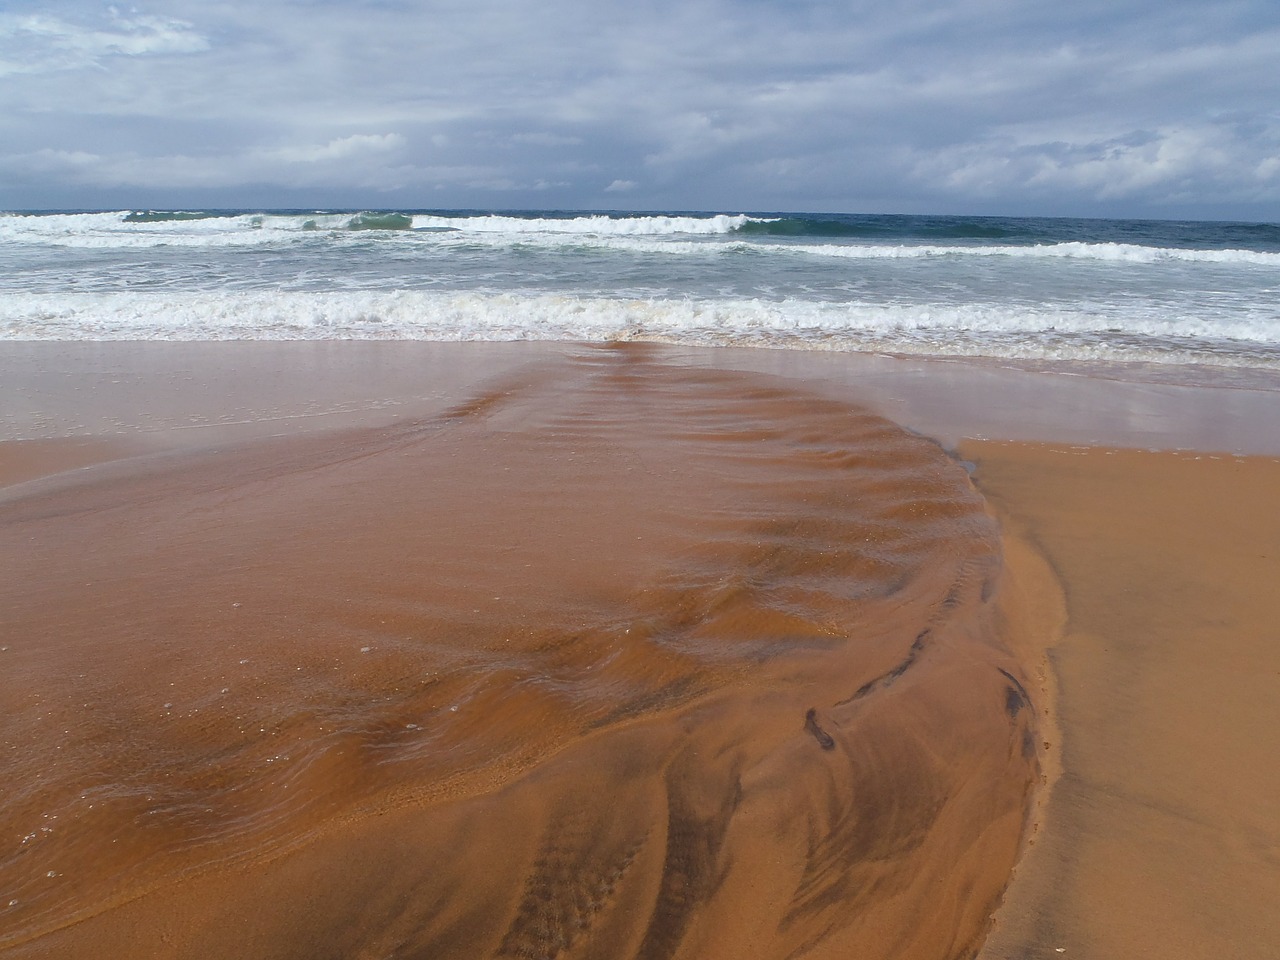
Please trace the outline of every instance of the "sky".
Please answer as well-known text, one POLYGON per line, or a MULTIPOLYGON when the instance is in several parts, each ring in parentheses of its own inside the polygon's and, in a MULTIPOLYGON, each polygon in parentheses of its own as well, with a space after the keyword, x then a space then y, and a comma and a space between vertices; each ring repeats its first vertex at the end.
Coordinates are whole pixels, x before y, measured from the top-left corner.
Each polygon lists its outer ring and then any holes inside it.
POLYGON ((1109 216, 1280 221, 1280 4, 1273 0, 634 0, 159 0, 134 6, 71 0, 0 0, 0 209, 251 208, 605 209, 1109 216))

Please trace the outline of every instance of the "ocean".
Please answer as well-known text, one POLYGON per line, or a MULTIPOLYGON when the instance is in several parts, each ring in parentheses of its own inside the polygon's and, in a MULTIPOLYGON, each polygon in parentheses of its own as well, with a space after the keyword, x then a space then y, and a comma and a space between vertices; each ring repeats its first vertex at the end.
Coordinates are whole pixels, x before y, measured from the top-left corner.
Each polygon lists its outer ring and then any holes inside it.
POLYGON ((1023 363, 1131 364, 1158 371, 1197 370, 1230 380, 1273 382, 1280 369, 1280 224, 890 215, 420 211, 245 211, 20 212, 0 215, 0 340, 232 340, 337 339, 646 341, 999 359, 1023 363))

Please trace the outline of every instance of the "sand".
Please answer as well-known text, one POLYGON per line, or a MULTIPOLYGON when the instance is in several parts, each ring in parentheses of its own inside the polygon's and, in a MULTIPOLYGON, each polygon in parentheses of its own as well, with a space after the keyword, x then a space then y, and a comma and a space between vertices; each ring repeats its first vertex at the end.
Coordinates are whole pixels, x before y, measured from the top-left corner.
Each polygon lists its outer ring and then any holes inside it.
POLYGON ((396 344, 60 345, 6 345, 6 442, 0 444, 0 556, 5 564, 0 740, 13 793, 0 815, 0 955, 7 957, 675 957, 810 956, 957 957, 1274 955, 1279 832, 1273 812, 1280 639, 1274 632, 1277 462, 1116 449, 1157 436, 1178 447, 1216 437, 1270 455, 1276 395, 899 361, 656 348, 396 344), (1101 397, 1124 402, 1125 418, 1080 415, 1101 397), (1061 447, 1087 433, 1112 447, 1061 447))
POLYGON ((1036 844, 1022 865, 986 958, 1065 956, 1214 958, 1274 956, 1280 941, 1280 616, 1280 463, 1269 458, 974 442, 960 449, 978 464, 976 482, 1004 519, 1041 549, 1066 586, 1067 630, 1050 654, 1058 684, 1062 774, 1052 789, 1036 844))

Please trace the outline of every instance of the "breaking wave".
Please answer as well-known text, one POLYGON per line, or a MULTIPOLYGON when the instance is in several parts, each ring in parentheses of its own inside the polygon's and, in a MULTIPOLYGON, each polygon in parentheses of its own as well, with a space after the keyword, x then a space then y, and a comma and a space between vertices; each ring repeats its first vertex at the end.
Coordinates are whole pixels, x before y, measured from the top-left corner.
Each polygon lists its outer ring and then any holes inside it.
POLYGON ((652 341, 698 345, 727 345, 836 350, 871 350, 921 355, 1001 357, 1034 360, 1134 361, 1280 368, 1280 345, 1274 317, 1242 315, 1212 321, 1150 312, 1117 319, 1114 312, 1013 304, 879 304, 848 302, 597 298, 551 294, 357 290, 334 292, 231 291, 200 294, 127 293, 66 294, 55 296, 0 294, 0 340, 281 340, 392 339, 440 341, 652 341))
POLYGON ((0 215, 0 245, 97 248, 265 246, 323 242, 326 236, 339 243, 350 236, 439 247, 466 245, 596 249, 671 256, 762 255, 857 260, 999 258, 1058 259, 1143 264, 1179 261, 1280 267, 1280 228, 1273 238, 1265 225, 1252 225, 1262 230, 1217 231, 1203 246, 1183 246, 1173 233, 1157 242, 1062 239, 1071 232, 1060 229, 1056 240, 1043 231, 954 218, 935 223, 929 218, 845 218, 841 220, 733 215, 570 215, 448 214, 386 211, 340 212, 222 212, 149 210, 100 213, 0 215), (1248 245, 1222 246, 1229 239, 1248 245))

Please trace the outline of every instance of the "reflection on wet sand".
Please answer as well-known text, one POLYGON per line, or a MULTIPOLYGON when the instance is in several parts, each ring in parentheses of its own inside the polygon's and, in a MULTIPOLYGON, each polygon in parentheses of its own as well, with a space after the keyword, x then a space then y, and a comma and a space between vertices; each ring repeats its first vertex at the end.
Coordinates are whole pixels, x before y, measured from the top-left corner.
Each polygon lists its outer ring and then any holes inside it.
POLYGON ((569 362, 512 377, 424 422, 299 436, 126 462, 26 486, 1 501, 7 681, 0 693, 0 736, 10 785, 0 840, 0 952, 12 957, 518 957, 965 956, 975 949, 1016 858, 1037 774, 1035 698, 1008 647, 1018 614, 1009 608, 998 532, 962 468, 930 442, 863 411, 748 374, 678 368, 638 346, 584 350, 569 362))

